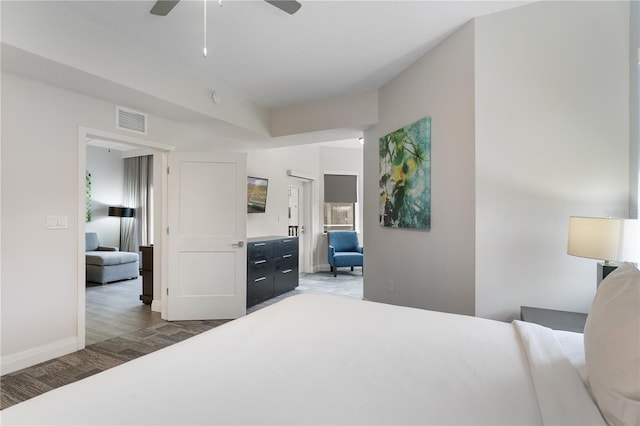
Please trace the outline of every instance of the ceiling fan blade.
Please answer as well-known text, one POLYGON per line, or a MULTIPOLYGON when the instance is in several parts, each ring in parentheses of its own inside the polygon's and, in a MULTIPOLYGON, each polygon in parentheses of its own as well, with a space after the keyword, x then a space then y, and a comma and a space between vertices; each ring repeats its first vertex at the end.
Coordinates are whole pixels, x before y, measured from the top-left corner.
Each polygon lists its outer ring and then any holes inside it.
POLYGON ((180 0, 158 0, 155 4, 150 11, 150 13, 155 15, 162 16, 166 16, 176 5, 180 0))
POLYGON ((298 11, 301 7, 301 3, 295 0, 264 0, 268 3, 278 8, 287 13, 291 14, 291 15, 298 11))

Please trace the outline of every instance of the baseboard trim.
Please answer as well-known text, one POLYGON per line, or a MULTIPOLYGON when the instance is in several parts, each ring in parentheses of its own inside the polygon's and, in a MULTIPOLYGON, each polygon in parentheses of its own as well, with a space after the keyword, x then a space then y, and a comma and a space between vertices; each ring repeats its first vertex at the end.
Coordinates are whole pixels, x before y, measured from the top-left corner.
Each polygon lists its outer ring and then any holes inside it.
POLYGON ((61 340, 45 345, 14 354, 2 357, 0 361, 0 370, 2 375, 17 371, 34 365, 43 362, 74 352, 78 350, 78 344, 77 337, 71 337, 66 339, 61 340))
POLYGON ((323 272, 330 271, 331 267, 328 263, 326 264, 315 265, 314 270, 314 272, 323 272))
POLYGON ((155 300, 155 298, 152 302, 151 307, 151 311, 154 312, 161 312, 162 301, 160 300, 155 300))

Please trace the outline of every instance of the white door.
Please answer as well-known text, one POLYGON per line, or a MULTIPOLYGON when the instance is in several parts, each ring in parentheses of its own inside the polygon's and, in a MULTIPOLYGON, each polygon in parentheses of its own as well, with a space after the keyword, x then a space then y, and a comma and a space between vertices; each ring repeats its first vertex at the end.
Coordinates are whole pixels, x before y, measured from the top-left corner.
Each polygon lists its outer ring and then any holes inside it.
POLYGON ((169 154, 168 199, 168 240, 167 320, 232 319, 246 315, 246 155, 238 153, 189 153, 173 152, 169 154))
POLYGON ((308 247, 307 235, 309 235, 307 227, 308 222, 305 209, 306 205, 306 197, 304 189, 304 182, 289 183, 289 226, 297 226, 297 235, 299 238, 299 270, 301 273, 312 272, 309 267, 310 263, 309 255, 310 251, 308 247))
POLYGON ((299 238, 299 272, 305 272, 304 258, 304 222, 300 220, 301 216, 300 211, 303 207, 300 202, 300 196, 301 188, 296 186, 290 185, 288 189, 289 194, 288 203, 288 213, 289 235, 298 236, 299 238))

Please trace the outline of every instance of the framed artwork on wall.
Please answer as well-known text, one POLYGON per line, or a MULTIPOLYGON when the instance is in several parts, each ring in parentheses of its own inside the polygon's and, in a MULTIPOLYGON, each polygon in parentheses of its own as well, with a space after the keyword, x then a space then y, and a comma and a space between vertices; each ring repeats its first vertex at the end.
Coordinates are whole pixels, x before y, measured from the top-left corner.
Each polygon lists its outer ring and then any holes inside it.
POLYGON ((431 222, 430 214, 431 172, 431 117, 428 116, 382 137, 379 140, 379 185, 380 189, 379 214, 380 225, 384 227, 430 230, 431 222))
POLYGON ((86 213, 85 222, 91 222, 92 218, 91 205, 91 174, 87 171, 86 170, 85 183, 86 187, 85 198, 85 202, 86 206, 85 207, 86 213))

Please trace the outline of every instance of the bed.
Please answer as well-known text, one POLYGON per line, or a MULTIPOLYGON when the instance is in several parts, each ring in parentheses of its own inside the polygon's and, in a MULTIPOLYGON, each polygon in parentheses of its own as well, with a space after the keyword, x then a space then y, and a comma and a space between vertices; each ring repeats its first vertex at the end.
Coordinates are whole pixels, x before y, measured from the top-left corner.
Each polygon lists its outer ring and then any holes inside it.
MULTIPOLYGON (((157 424, 440 424, 528 425, 545 424, 601 425, 605 423, 589 382, 582 334, 559 332, 531 323, 516 321, 510 323, 323 295, 298 295, 159 351, 5 409, 1 413, 1 424, 157 424)), ((640 273, 634 278, 640 284, 640 273)))

